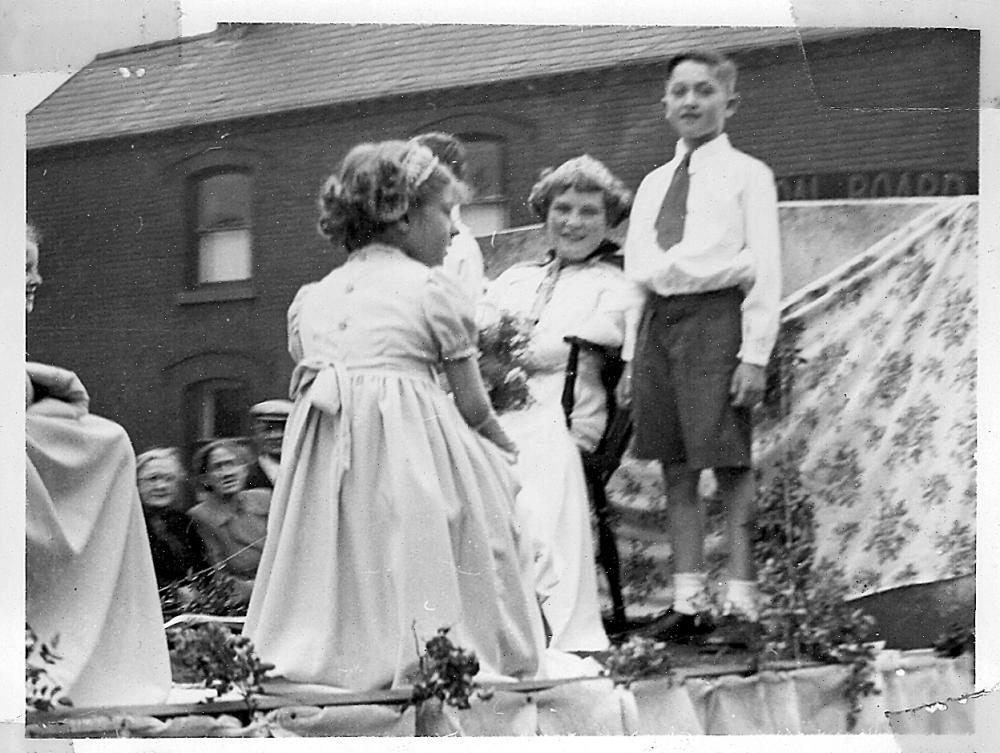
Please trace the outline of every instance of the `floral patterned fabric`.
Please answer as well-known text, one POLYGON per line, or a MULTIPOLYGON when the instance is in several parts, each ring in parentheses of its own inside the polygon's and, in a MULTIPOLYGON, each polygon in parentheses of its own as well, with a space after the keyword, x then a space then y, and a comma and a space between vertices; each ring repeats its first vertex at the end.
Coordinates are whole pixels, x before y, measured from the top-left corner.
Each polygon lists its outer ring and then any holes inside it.
MULTIPOLYGON (((755 425, 755 461, 763 493, 774 480, 779 464, 791 462, 798 468, 803 488, 815 505, 817 561, 843 578, 853 597, 975 572, 976 442, 976 281, 978 206, 976 198, 963 197, 942 202, 831 274, 793 294, 783 305, 782 328, 772 359, 773 385, 755 425)), ((665 508, 658 464, 627 459, 608 487, 616 510, 624 579, 630 614, 655 611, 669 605, 669 547, 666 543, 665 508)), ((711 574, 717 574, 726 556, 720 546, 723 516, 710 513, 707 553, 711 574)))

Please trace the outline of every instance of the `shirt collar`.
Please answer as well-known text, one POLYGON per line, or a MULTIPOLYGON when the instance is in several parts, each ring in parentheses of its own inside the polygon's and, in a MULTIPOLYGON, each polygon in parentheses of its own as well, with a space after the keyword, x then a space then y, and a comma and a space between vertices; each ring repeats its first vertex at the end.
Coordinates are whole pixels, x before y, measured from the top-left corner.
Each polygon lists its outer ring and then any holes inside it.
MULTIPOLYGON (((727 133, 723 132, 718 136, 710 141, 705 143, 700 146, 692 153, 689 168, 689 172, 693 172, 697 170, 698 164, 703 161, 730 149, 730 144, 727 133)), ((681 160, 688 150, 687 146, 683 139, 679 139, 676 144, 675 155, 676 160, 681 160)))

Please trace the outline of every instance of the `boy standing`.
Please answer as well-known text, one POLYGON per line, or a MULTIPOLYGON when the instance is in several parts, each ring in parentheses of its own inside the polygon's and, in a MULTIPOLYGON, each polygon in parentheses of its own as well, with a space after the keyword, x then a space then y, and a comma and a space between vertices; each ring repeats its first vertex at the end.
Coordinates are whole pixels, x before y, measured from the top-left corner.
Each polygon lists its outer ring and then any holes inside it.
POLYGON ((626 275, 643 289, 648 297, 638 328, 633 365, 625 375, 623 392, 631 392, 636 428, 636 452, 639 457, 661 460, 666 487, 674 574, 674 606, 643 631, 661 640, 686 641, 715 629, 708 615, 704 547, 705 504, 696 491, 701 470, 714 469, 727 519, 730 554, 724 611, 734 643, 748 642, 756 631, 758 600, 751 546, 754 523, 755 484, 751 460, 751 409, 763 398, 766 366, 778 331, 781 277, 777 199, 773 173, 765 164, 731 147, 723 127, 737 107, 736 68, 731 60, 713 51, 695 50, 676 55, 668 64, 665 98, 666 118, 680 138, 672 161, 648 174, 637 191, 624 250, 626 275))

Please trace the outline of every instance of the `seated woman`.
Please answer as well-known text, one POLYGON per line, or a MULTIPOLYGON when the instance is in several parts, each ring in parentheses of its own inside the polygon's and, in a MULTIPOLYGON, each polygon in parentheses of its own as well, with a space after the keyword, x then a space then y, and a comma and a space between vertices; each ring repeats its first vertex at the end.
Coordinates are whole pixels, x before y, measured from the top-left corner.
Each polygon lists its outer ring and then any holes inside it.
MULTIPOLYGON (((89 395, 74 373, 57 367, 32 362, 26 363, 26 620, 42 642, 49 643, 57 636, 60 659, 49 672, 63 686, 63 694, 78 707, 123 704, 154 704, 166 701, 171 681, 169 660, 150 549, 135 483, 135 456, 128 436, 121 426, 88 412, 89 395)), ((26 312, 33 310, 35 292, 39 284, 37 236, 30 227, 26 240, 26 312)))
POLYGON ((534 402, 526 408, 500 416, 505 429, 520 449, 518 468, 524 486, 519 502, 538 547, 537 586, 551 634, 551 647, 568 651, 604 650, 608 644, 599 609, 588 499, 579 450, 593 450, 603 433, 607 417, 606 393, 600 379, 600 356, 587 350, 581 353, 570 433, 560 403, 569 348, 563 337, 574 335, 607 347, 622 347, 627 316, 638 316, 642 301, 612 258, 619 247, 606 239, 607 232, 627 215, 631 197, 625 186, 598 161, 584 154, 544 173, 528 197, 531 207, 545 223, 545 231, 551 250, 544 262, 516 265, 499 276, 489 287, 479 313, 480 322, 487 325, 505 311, 521 318, 530 331, 529 362, 529 388, 534 402))
POLYGON ((206 561, 203 543, 194 529, 193 520, 182 512, 183 486, 185 477, 179 451, 175 448, 154 448, 139 455, 136 460, 137 484, 150 543, 157 583, 161 588, 205 567, 206 561))
POLYGON ((221 439, 208 443, 197 452, 194 461, 195 474, 202 488, 199 492, 199 502, 188 511, 204 544, 209 565, 222 565, 222 571, 236 578, 239 599, 243 603, 248 603, 264 545, 271 492, 264 489, 247 489, 246 485, 250 460, 247 448, 237 440, 221 439))

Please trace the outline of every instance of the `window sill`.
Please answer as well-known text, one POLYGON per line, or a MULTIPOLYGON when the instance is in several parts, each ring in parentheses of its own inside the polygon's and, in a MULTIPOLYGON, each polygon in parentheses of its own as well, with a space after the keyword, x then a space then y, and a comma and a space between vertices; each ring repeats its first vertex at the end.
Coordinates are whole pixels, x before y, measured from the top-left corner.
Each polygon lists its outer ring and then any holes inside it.
POLYGON ((187 305, 252 299, 256 297, 256 290, 252 280, 239 281, 205 284, 193 290, 181 291, 175 294, 175 303, 179 305, 187 305))

